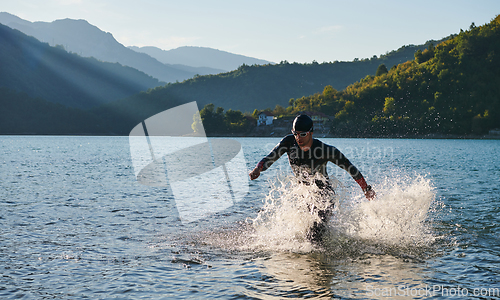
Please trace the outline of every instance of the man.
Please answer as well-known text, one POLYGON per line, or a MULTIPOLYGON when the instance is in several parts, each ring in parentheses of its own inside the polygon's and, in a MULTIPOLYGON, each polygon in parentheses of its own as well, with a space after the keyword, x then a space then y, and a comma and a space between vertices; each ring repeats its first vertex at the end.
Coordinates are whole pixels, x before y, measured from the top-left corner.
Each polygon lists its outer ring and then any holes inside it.
MULTIPOLYGON (((285 153, 287 153, 292 170, 297 178, 301 181, 307 184, 313 183, 317 185, 320 189, 324 191, 323 196, 331 195, 334 191, 328 183, 327 162, 330 161, 348 172, 359 185, 364 193, 366 198, 370 200, 375 197, 375 193, 367 183, 359 170, 336 148, 313 138, 313 122, 311 118, 304 114, 300 114, 294 120, 292 134, 285 137, 281 140, 267 156, 263 158, 249 174, 251 180, 258 178, 261 172, 266 170, 285 153)), ((308 234, 308 238, 313 242, 317 242, 321 241, 321 236, 326 228, 326 223, 328 218, 331 214, 333 207, 333 202, 326 210, 317 211, 321 222, 315 222, 308 234)))

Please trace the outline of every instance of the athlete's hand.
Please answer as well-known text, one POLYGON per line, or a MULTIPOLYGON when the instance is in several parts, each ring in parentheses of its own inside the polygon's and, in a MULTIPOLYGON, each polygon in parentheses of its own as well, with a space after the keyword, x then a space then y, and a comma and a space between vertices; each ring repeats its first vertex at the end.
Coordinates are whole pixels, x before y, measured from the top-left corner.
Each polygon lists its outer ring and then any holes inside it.
POLYGON ((369 184, 363 191, 365 195, 365 197, 369 200, 373 200, 371 199, 375 198, 376 194, 375 192, 369 184))
POLYGON ((254 168, 249 174, 251 180, 253 180, 259 177, 261 172, 260 167, 258 166, 254 168))

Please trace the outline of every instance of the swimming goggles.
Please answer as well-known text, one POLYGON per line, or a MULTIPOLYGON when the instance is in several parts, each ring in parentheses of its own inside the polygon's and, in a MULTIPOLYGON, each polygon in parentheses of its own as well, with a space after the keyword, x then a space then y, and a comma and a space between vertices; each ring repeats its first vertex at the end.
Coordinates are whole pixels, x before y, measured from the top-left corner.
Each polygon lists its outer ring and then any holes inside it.
POLYGON ((304 137, 308 136, 307 135, 310 131, 301 132, 299 133, 293 130, 291 131, 294 136, 304 137))

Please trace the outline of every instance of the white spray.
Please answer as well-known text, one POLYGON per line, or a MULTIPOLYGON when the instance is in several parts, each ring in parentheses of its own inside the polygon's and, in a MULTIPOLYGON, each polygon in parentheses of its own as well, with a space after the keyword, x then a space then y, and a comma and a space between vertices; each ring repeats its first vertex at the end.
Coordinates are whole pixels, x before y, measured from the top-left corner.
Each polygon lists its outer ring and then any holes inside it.
MULTIPOLYGON (((392 247, 424 247, 432 243, 435 238, 430 232, 426 222, 431 204, 436 196, 429 180, 419 176, 413 178, 403 177, 388 179, 374 187, 377 193, 376 199, 369 201, 365 199, 360 190, 356 191, 349 191, 335 178, 330 178, 331 184, 336 192, 331 201, 336 205, 329 223, 328 230, 324 238, 324 246, 334 252, 342 252, 347 251, 363 252, 374 245, 379 245, 383 248, 392 247), (350 249, 355 244, 358 249, 350 249)), ((252 223, 254 231, 249 239, 250 243, 244 246, 258 250, 301 252, 309 252, 317 248, 310 243, 306 237, 307 232, 314 222, 320 220, 317 211, 326 208, 328 201, 318 195, 319 189, 314 185, 304 185, 290 176, 285 177, 279 176, 272 184, 270 191, 266 198, 262 209, 252 223), (317 210, 311 210, 314 205, 317 210)))

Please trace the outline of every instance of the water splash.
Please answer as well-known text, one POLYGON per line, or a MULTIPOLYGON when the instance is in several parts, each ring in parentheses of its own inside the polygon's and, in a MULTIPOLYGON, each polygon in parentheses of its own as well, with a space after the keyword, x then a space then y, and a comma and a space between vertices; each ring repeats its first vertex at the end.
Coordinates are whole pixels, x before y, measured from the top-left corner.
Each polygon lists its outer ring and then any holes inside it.
POLYGON ((314 185, 305 185, 289 176, 279 176, 271 184, 271 188, 257 217, 253 220, 249 243, 243 247, 258 250, 301 252, 308 252, 319 249, 305 237, 314 222, 320 220, 316 210, 309 209, 313 206, 319 209, 325 209, 330 200, 336 205, 329 223, 328 231, 325 235, 323 248, 328 251, 346 255, 357 253, 380 253, 395 248, 404 249, 429 246, 435 239, 429 228, 428 213, 436 195, 430 181, 421 176, 401 176, 397 178, 389 178, 375 187, 377 198, 369 202, 358 192, 350 191, 335 178, 329 179, 336 192, 334 196, 326 201, 324 197, 319 196, 320 190, 314 185))
POLYGON ((377 198, 372 201, 357 199, 343 199, 339 209, 330 221, 330 230, 327 239, 331 250, 345 249, 345 245, 340 245, 343 241, 348 244, 356 243, 357 247, 350 250, 361 252, 395 252, 409 254, 418 254, 433 244, 437 237, 432 232, 431 227, 432 223, 429 214, 432 205, 435 199, 435 191, 429 179, 418 175, 414 177, 404 176, 393 178, 387 178, 376 187, 377 198))
POLYGON ((329 180, 329 184, 334 188, 335 194, 325 193, 325 190, 319 188, 313 181, 322 179, 317 177, 310 178, 307 184, 300 182, 293 176, 278 176, 275 181, 270 182, 271 186, 270 193, 265 197, 264 205, 256 218, 251 220, 254 231, 251 235, 251 242, 248 246, 256 249, 265 250, 274 250, 298 252, 310 252, 315 248, 306 237, 309 230, 315 222, 320 222, 319 211, 325 210, 334 205, 334 210, 338 208, 339 199, 346 198, 345 188, 339 181, 334 178, 329 180))

